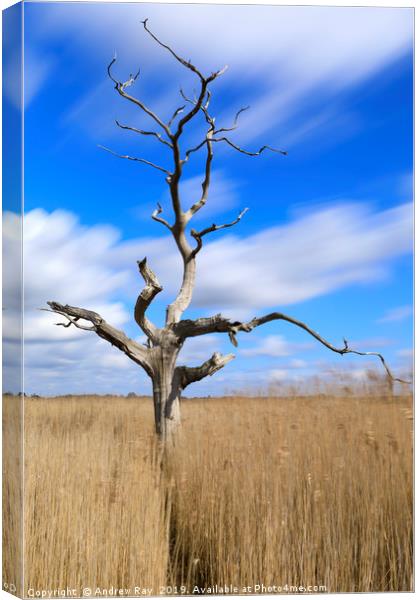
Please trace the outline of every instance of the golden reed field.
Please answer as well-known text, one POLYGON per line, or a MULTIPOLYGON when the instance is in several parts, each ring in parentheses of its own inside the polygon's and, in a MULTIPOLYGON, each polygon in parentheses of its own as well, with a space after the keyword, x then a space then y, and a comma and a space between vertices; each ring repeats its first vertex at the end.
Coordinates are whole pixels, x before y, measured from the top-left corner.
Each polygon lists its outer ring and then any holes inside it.
MULTIPOLYGON (((163 461, 153 435, 152 400, 145 398, 99 397, 25 398, 24 557, 25 570, 24 591, 30 597, 43 590, 81 590, 88 587, 99 596, 107 593, 140 594, 223 592, 225 586, 252 587, 252 592, 265 591, 254 586, 304 586, 310 592, 313 585, 330 592, 412 590, 412 396, 369 395, 256 398, 235 397, 184 400, 182 407, 184 427, 172 456, 163 461)), ((17 452, 6 452, 4 498, 4 537, 18 522, 19 487, 17 477, 9 476, 8 470, 17 471, 17 452)), ((18 439, 18 397, 4 397, 5 443, 18 439)), ((4 581, 14 581, 19 550, 17 543, 4 556, 4 581)))

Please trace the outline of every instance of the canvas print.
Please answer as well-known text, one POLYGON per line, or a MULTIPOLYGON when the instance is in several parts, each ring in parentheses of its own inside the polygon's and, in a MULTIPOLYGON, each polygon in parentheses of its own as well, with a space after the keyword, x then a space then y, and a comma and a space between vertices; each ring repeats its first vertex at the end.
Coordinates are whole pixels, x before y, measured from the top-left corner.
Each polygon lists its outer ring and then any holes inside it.
POLYGON ((22 598, 77 598, 413 591, 412 345, 413 107, 413 8, 74 2, 23 2, 3 11, 3 590, 22 598))

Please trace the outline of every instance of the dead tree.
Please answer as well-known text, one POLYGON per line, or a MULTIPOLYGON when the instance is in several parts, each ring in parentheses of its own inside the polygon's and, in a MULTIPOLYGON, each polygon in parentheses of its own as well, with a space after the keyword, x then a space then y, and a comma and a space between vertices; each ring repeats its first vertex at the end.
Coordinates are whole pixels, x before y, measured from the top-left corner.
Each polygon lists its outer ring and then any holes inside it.
POLYGON ((349 354, 372 355, 380 358, 389 381, 403 381, 393 377, 382 355, 376 352, 361 352, 350 348, 345 339, 342 347, 335 347, 306 324, 280 312, 274 312, 245 322, 228 320, 220 314, 194 320, 181 318, 191 303, 195 284, 197 256, 202 248, 204 237, 220 230, 232 227, 239 223, 247 209, 242 210, 232 222, 207 227, 201 230, 191 229, 188 238, 187 229, 192 219, 206 204, 209 194, 214 145, 225 144, 234 150, 249 156, 260 156, 265 150, 285 155, 285 151, 265 145, 255 152, 245 150, 230 139, 229 133, 237 128, 239 116, 249 107, 238 110, 230 127, 217 128, 209 109, 211 97, 210 85, 226 71, 225 67, 206 76, 194 65, 181 57, 150 30, 145 19, 143 23, 144 30, 179 63, 194 74, 200 84, 197 97, 189 97, 181 90, 183 104, 174 111, 167 123, 140 100, 129 93, 129 89, 137 80, 139 72, 122 82, 113 73, 116 56, 109 65, 108 74, 118 94, 125 100, 135 105, 153 121, 158 130, 143 130, 116 122, 117 126, 143 136, 152 136, 172 158, 172 167, 166 168, 143 158, 119 154, 107 148, 103 148, 121 158, 142 163, 163 172, 169 189, 172 207, 171 222, 162 217, 162 208, 159 204, 150 217, 169 230, 181 255, 183 266, 182 282, 177 296, 167 308, 165 326, 159 329, 146 315, 147 309, 154 299, 163 289, 157 277, 144 259, 137 264, 145 285, 138 297, 134 310, 135 321, 147 337, 147 345, 139 344, 106 322, 98 312, 50 301, 48 309, 65 317, 67 321, 56 325, 67 327, 73 326, 95 333, 123 352, 132 360, 143 368, 152 381, 156 432, 165 441, 171 438, 180 422, 180 394, 191 384, 212 375, 224 367, 234 358, 234 354, 223 355, 215 353, 201 365, 193 367, 177 365, 177 358, 187 338, 217 333, 227 334, 233 345, 237 347, 237 335, 242 332, 250 332, 261 325, 276 320, 285 321, 302 329, 330 350, 341 355, 349 354), (190 156, 204 147, 205 165, 200 197, 188 208, 184 208, 180 195, 180 182, 190 156), (201 116, 207 131, 200 143, 184 152, 180 151, 180 138, 192 120, 201 116))

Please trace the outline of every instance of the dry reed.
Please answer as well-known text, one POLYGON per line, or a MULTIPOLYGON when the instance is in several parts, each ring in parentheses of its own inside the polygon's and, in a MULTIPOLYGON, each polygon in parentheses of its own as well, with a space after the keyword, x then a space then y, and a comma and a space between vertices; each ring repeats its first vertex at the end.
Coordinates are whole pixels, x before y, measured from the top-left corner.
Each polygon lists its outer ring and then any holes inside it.
POLYGON ((412 409, 410 397, 317 397, 280 399, 229 398, 184 400, 182 408, 184 422, 178 445, 161 470, 152 429, 152 409, 150 399, 84 397, 25 400, 25 566, 25 587, 37 590, 92 587, 133 589, 138 586, 151 588, 156 596, 161 591, 197 591, 201 588, 232 586, 277 586, 324 586, 329 592, 412 590, 412 409))

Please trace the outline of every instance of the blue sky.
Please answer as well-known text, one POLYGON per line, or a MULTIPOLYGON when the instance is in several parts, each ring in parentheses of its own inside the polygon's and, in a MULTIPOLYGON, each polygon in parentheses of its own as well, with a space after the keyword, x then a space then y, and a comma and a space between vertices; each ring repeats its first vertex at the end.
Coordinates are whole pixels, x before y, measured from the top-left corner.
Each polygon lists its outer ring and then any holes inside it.
MULTIPOLYGON (((228 126, 239 107, 250 105, 232 139, 252 151, 265 144, 288 150, 288 157, 268 152, 252 159, 219 144, 215 148, 213 188, 196 226, 231 221, 243 207, 251 208, 235 229, 213 234, 199 258, 197 292, 189 315, 202 316, 219 312, 242 319, 279 309, 306 321, 338 346, 344 334, 359 349, 383 351, 396 372, 406 372, 410 359, 412 323, 412 38, 413 16, 411 9, 140 4, 26 3, 25 8, 25 240, 27 389, 39 393, 148 391, 148 379, 122 355, 85 332, 53 327, 54 318, 35 310, 51 299, 95 309, 134 338, 141 337, 130 313, 141 284, 134 261, 146 255, 166 289, 149 313, 160 323, 167 303, 176 291, 180 262, 164 228, 149 218, 158 200, 170 210, 163 174, 139 164, 116 158, 98 148, 98 144, 169 166, 170 157, 156 141, 117 129, 114 118, 138 128, 154 125, 117 95, 105 69, 116 51, 115 73, 123 81, 140 67, 140 78, 132 90, 166 120, 180 103, 179 86, 191 93, 198 82, 145 34, 139 21, 148 16, 150 29, 207 73, 228 64, 227 72, 213 84, 212 110, 219 124, 228 126)), ((374 361, 334 355, 291 326, 276 322, 241 338, 236 360, 215 376, 189 389, 190 394, 266 389, 270 385, 302 381, 316 373, 326 377, 331 368, 340 368, 359 378, 374 361)), ((231 351, 225 338, 208 337, 185 346, 184 360, 197 365, 217 350, 231 351)), ((186 171, 182 191, 186 207, 199 193, 204 154, 197 154, 186 171)), ((205 124, 199 121, 185 135, 185 148, 201 140, 205 124)), ((11 111, 17 100, 11 93, 5 103, 11 111)))

